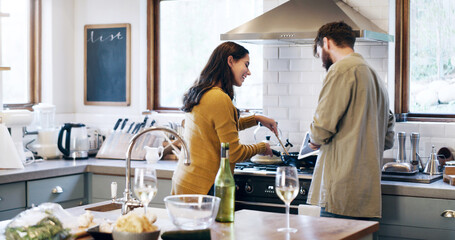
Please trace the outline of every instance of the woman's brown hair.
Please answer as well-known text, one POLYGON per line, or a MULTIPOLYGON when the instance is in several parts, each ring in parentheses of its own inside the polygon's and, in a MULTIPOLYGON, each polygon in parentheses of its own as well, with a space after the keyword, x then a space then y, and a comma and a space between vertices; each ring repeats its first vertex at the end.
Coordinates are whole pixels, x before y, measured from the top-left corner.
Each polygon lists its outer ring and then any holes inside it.
POLYGON ((236 62, 250 52, 242 46, 233 42, 224 42, 217 47, 212 53, 206 65, 201 72, 200 75, 193 85, 184 95, 183 100, 183 107, 180 109, 186 112, 191 112, 194 106, 198 105, 203 94, 219 83, 221 83, 221 88, 232 100, 234 97, 234 91, 233 87, 234 83, 234 76, 228 64, 228 57, 231 55, 236 62))

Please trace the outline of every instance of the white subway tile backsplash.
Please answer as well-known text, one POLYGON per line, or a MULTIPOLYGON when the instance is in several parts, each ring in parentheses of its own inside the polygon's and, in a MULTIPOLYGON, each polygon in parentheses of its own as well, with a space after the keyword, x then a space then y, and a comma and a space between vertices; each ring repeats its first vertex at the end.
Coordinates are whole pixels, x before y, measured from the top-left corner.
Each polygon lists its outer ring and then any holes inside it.
POLYGON ((280 47, 279 50, 279 58, 282 59, 291 59, 300 58, 301 56, 301 48, 299 47, 280 47))
POLYGON ((301 57, 304 58, 314 58, 313 51, 313 45, 308 46, 306 45, 307 46, 302 46, 301 49, 301 57))
POLYGON ((263 104, 264 106, 273 107, 277 107, 279 104, 279 99, 278 101, 279 97, 277 96, 263 96, 263 104))
POLYGON ((284 95, 288 95, 288 84, 268 84, 267 87, 267 91, 269 95, 277 95, 281 96, 284 95))
POLYGON ((445 137, 450 138, 455 138, 455 123, 447 123, 445 126, 445 137))
POLYGON ((266 59, 278 59, 278 48, 276 47, 264 47, 263 50, 263 58, 266 59))
POLYGON ((315 109, 317 105, 318 101, 318 96, 314 96, 316 95, 312 96, 300 96, 300 106, 304 108, 311 108, 311 107, 315 109))
POLYGON ((311 108, 290 108, 289 111, 289 119, 292 120, 302 120, 309 121, 312 119, 314 112, 315 111, 311 108))
POLYGON ((279 72, 264 72, 263 75, 263 83, 278 83, 278 80, 279 72))
POLYGON ((280 120, 279 123, 279 127, 281 131, 289 133, 290 132, 295 132, 299 130, 300 124, 298 120, 280 120))
POLYGON ((290 62, 290 60, 288 59, 272 59, 268 61, 268 65, 267 67, 268 71, 289 71, 290 67, 289 68, 290 62))
POLYGON ((420 129, 419 131, 421 136, 443 137, 445 136, 445 128, 443 123, 421 123, 420 125, 420 129))
POLYGON ((270 107, 269 106, 267 115, 272 118, 276 120, 283 120, 288 119, 288 108, 272 107, 270 107))
POLYGON ((279 106, 282 107, 298 107, 299 105, 299 96, 279 96, 279 106))
POLYGON ((279 83, 298 83, 300 80, 301 73, 299 72, 280 72, 279 75, 279 83))
POLYGON ((313 60, 311 59, 291 59, 290 62, 290 71, 312 71, 313 65, 313 60))
POLYGON ((311 95, 312 89, 312 88, 311 84, 306 84, 303 83, 299 84, 289 84, 289 95, 311 95))
POLYGON ((302 72, 301 77, 302 77, 301 82, 304 83, 311 83, 322 84, 323 81, 327 73, 319 71, 312 71, 310 72, 302 72))

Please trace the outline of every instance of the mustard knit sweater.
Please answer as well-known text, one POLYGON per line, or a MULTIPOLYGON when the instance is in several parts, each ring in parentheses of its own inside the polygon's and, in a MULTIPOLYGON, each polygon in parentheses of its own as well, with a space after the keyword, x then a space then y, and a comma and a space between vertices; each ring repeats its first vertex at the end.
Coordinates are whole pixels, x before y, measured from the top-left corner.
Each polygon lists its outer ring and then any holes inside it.
POLYGON ((261 143, 250 145, 242 145, 239 141, 238 131, 257 125, 254 116, 245 117, 239 119, 237 111, 230 98, 221 88, 214 87, 203 95, 199 104, 195 106, 190 113, 186 113, 185 118, 185 131, 184 138, 188 145, 191 159, 191 166, 186 166, 180 160, 172 178, 172 194, 207 194, 214 182, 220 163, 220 156, 221 142, 227 142, 230 144, 229 157, 231 164, 231 169, 233 172, 235 163, 244 161, 259 153, 264 153, 266 149, 265 143, 261 143))

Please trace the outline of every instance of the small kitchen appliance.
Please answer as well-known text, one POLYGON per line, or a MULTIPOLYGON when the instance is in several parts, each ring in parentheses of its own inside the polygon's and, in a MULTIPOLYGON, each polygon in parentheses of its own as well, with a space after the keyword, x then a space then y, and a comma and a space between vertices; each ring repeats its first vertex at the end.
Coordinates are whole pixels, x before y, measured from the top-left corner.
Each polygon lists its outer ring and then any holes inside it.
MULTIPOLYGON (((59 128, 55 127, 55 105, 43 103, 38 104, 33 106, 34 112, 34 124, 36 128, 38 136, 37 138, 38 140, 36 144, 32 145, 32 147, 37 153, 37 154, 45 159, 49 159, 58 158, 62 155, 58 148, 57 143, 57 139, 59 131, 59 128)), ((36 134, 36 132, 33 133, 36 134)))
POLYGON ((1 113, 2 122, 8 129, 10 133, 16 149, 22 162, 25 163, 26 159, 23 142, 24 130, 22 129, 32 123, 33 117, 32 113, 28 110, 3 110, 1 113))
POLYGON ((82 159, 88 159, 89 143, 88 138, 87 129, 85 125, 80 123, 65 123, 63 127, 59 131, 57 144, 59 149, 63 154, 65 159, 73 159, 77 160, 82 159), (66 133, 65 138, 63 138, 63 133, 66 133), (64 139, 64 145, 62 144, 64 139))

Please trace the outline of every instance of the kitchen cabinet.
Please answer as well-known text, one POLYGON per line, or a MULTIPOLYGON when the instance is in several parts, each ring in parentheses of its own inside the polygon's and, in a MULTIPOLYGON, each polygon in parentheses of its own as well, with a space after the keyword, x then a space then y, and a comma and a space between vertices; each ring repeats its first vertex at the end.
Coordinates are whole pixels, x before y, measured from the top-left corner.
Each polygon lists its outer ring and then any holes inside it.
POLYGON ((65 176, 57 177, 35 180, 31 181, 27 181, 27 207, 37 206, 38 205, 45 202, 50 202, 59 203, 64 208, 72 207, 88 203, 86 202, 85 186, 85 174, 76 174, 65 176))
MULTIPOLYGON (((94 203, 109 200, 111 200, 111 182, 117 182, 117 198, 122 197, 125 187, 125 176, 118 176, 95 174, 90 174, 91 178, 90 183, 89 197, 90 203, 94 203)), ((171 179, 164 179, 158 178, 158 190, 156 195, 149 205, 150 207, 164 208, 164 197, 170 195, 171 189, 171 179)), ((134 177, 131 180, 132 188, 133 186, 134 177)))
POLYGON ((9 219, 13 217, 25 209, 26 205, 26 187, 25 182, 19 182, 15 183, 4 184, 0 185, 0 221, 9 219))
POLYGON ((379 235, 380 239, 398 239, 402 238, 411 239, 455 239, 455 218, 446 218, 441 216, 442 211, 450 209, 455 210, 455 200, 417 197, 388 195, 383 195, 382 200, 382 210, 383 216, 380 222, 380 226, 379 235))

